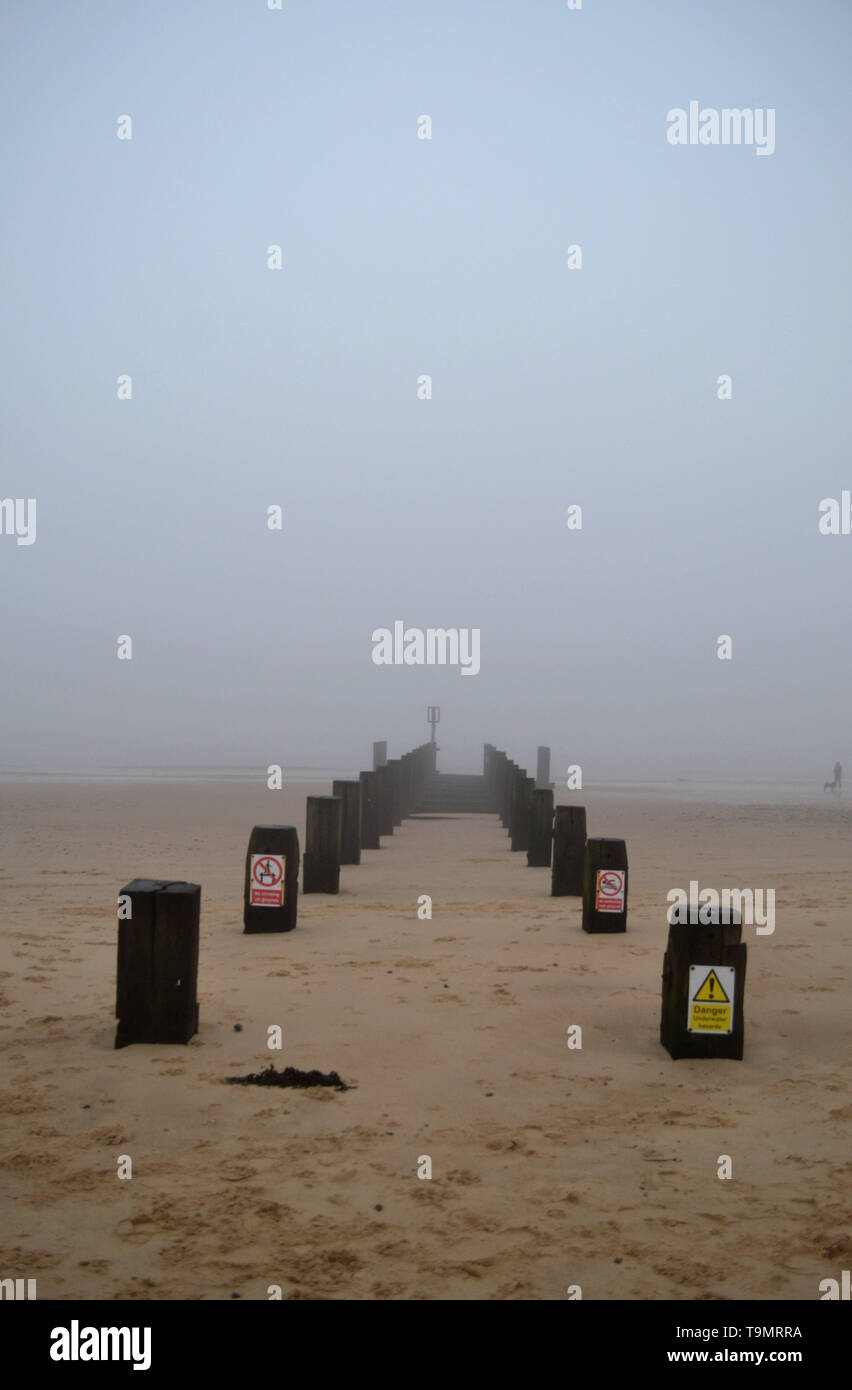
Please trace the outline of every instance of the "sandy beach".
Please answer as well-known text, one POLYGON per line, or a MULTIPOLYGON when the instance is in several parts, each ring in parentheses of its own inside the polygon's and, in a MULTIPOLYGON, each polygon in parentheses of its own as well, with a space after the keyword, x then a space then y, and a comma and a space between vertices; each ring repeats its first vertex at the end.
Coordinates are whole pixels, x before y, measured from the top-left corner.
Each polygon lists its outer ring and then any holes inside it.
POLYGON ((819 1281, 849 1267, 850 988, 850 805, 735 805, 585 792, 590 834, 624 836, 630 857, 630 910, 626 935, 584 936, 578 899, 551 899, 549 871, 528 868, 493 815, 410 820, 342 876, 340 896, 301 896, 297 931, 274 937, 242 934, 242 866, 253 823, 304 823, 305 794, 331 789, 293 784, 276 794, 249 783, 16 783, 2 787, 0 981, 2 1271, 37 1279, 39 1299, 264 1299, 277 1283, 284 1299, 563 1299, 578 1284, 584 1299, 817 1299, 819 1281), (658 1041, 667 891, 690 883, 776 888, 775 934, 742 933, 749 950, 744 1061, 672 1061, 658 1041), (186 879, 202 884, 199 1033, 188 1046, 115 1046, 116 894, 134 876, 186 879), (270 1064, 337 1071, 353 1090, 272 1090, 223 1084, 270 1064), (282 1025, 283 1051, 266 1049, 269 1025, 282 1025), (583 1050, 567 1049, 566 1029, 582 1025, 583 1050), (433 897, 433 920, 417 920, 419 895, 433 897), (132 1156, 133 1179, 117 1179, 118 1155, 132 1156), (719 1155, 732 1156, 733 1179, 717 1178, 719 1155), (417 1178, 420 1156, 432 1158, 432 1180, 417 1178))

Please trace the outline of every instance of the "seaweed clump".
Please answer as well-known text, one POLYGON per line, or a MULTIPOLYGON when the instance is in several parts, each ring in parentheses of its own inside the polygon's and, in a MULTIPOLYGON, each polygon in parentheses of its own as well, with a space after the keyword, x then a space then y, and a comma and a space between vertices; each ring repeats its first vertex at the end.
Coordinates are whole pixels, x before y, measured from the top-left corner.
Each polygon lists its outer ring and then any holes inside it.
POLYGON ((271 1065, 263 1071, 241 1077, 230 1077, 226 1079, 229 1084, 306 1088, 319 1086, 332 1087, 340 1092, 355 1088, 344 1083, 336 1071, 324 1073, 318 1070, 303 1071, 290 1065, 280 1072, 271 1065))

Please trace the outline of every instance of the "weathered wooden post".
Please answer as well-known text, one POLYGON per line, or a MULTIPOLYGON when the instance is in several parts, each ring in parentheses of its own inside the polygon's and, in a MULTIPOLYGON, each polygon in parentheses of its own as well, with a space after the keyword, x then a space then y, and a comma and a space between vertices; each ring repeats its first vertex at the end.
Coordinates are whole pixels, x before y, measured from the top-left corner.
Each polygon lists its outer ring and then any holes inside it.
POLYGON ((437 746, 430 743, 426 743, 420 746, 420 756, 421 760, 420 775, 421 795, 425 795, 436 773, 437 746))
POLYGON ((528 867, 550 867, 553 830, 553 791, 548 788, 538 788, 533 791, 530 807, 530 823, 527 856, 528 867))
POLYGON ((484 749, 484 775, 488 788, 489 798, 494 812, 500 815, 502 811, 503 767, 505 760, 505 755, 493 745, 487 744, 484 749))
POLYGON ((417 748, 411 749, 409 759, 409 809, 406 815, 413 816, 417 809, 417 787, 418 775, 417 748))
POLYGON ((379 818, 380 802, 379 773, 375 771, 362 771, 360 775, 361 791, 361 849, 380 849, 380 822, 379 818))
POLYGON ((408 815, 414 814, 418 808, 420 797, 420 754, 418 748, 411 751, 409 758, 408 815))
POLYGON ((586 812, 584 807, 570 806, 557 806, 555 811, 551 896, 583 896, 586 841, 586 812))
POLYGON ((387 763, 387 741, 378 741, 373 743, 373 769, 375 770, 383 766, 387 763))
POLYGON ((500 823, 505 828, 507 824, 507 798, 508 776, 508 757, 504 754, 499 763, 496 774, 498 779, 498 798, 500 823))
POLYGON ((504 814, 503 823, 506 829, 507 833, 511 834, 511 827, 513 811, 515 775, 520 770, 512 760, 508 760, 504 769, 504 786, 503 790, 504 802, 504 814))
POLYGON ((340 798, 342 803, 341 822, 341 838, 340 861, 341 865, 360 865, 361 833, 361 781, 347 780, 333 780, 332 795, 340 798))
POLYGON ((529 843, 531 802, 535 787, 534 779, 527 776, 525 770, 519 770, 515 775, 512 821, 511 826, 511 851, 527 851, 529 843))
POLYGON ((496 786, 495 773, 498 754, 496 749, 493 745, 485 744, 483 751, 483 778, 488 790, 488 796, 493 808, 499 810, 499 803, 496 786))
POLYGON ((483 775, 491 793, 493 796, 494 784, 494 770, 496 753, 496 749, 493 745, 485 744, 483 748, 483 775))
POLYGON ((412 750, 404 757, 404 814, 407 819, 415 810, 417 774, 417 750, 412 750))
POLYGON ((660 1039, 672 1057, 716 1057, 742 1060, 744 1047, 744 995, 747 947, 741 940, 741 914, 730 909, 701 906, 702 922, 678 920, 676 907, 669 912, 670 928, 663 964, 660 1039))
POLYGON ((413 815, 418 810, 419 793, 418 789, 419 779, 419 749, 412 749, 407 756, 406 789, 406 802, 407 808, 405 813, 406 817, 413 815))
POLYGON ((379 832, 383 835, 393 835, 393 774, 388 763, 382 763, 381 767, 377 767, 379 800, 378 805, 378 824, 379 832))
POLYGON ((411 763, 411 752, 400 755, 399 764, 400 804, 401 821, 405 819, 410 815, 411 763))
POLYGON ((510 837, 510 848, 515 849, 516 827, 520 813, 519 809, 521 797, 520 785, 526 774, 513 762, 509 790, 508 819, 507 829, 510 837))
POLYGON ((591 838, 586 841, 582 917, 582 930, 591 933, 616 933, 626 931, 627 909, 627 854, 625 841, 611 838, 591 838))
POLYGON ((392 836, 394 832, 394 797, 393 774, 389 764, 385 763, 379 766, 376 770, 378 776, 379 796, 379 827, 381 836, 392 836))
POLYGON ((425 794, 429 781, 431 773, 429 759, 430 755, 427 746, 421 745, 418 752, 417 793, 419 802, 425 794))
POLYGON ((115 1048, 135 1043, 186 1044, 198 1029, 197 978, 201 886, 177 881, 135 879, 121 890, 123 916, 119 916, 118 933, 115 1048))
POLYGON ((319 892, 337 894, 339 890, 342 803, 340 798, 335 796, 309 796, 307 800, 305 848, 303 870, 303 893, 319 892))
POLYGON ((491 758, 495 750, 494 746, 487 743, 483 745, 483 775, 488 779, 490 772, 491 758))
POLYGON ((535 784, 537 789, 545 789, 550 788, 550 765, 551 751, 549 747, 545 746, 538 746, 537 751, 537 767, 535 784))
POLYGON ((508 833, 511 833, 511 827, 513 811, 515 776, 520 770, 514 762, 506 758, 503 769, 503 782, 502 803, 503 809, 501 817, 502 822, 508 833))
POLYGON ((300 850, 297 828, 291 826, 275 825, 257 825, 251 831, 245 862, 244 879, 244 933, 286 932, 294 929, 297 923, 298 881, 300 850))
POLYGON ((403 817, 402 810, 401 763, 400 759, 388 760, 387 766, 390 771, 392 791, 392 805, 393 827, 401 826, 403 817))
POLYGON ((502 751, 497 750, 492 761, 492 779, 494 796, 500 822, 505 825, 505 796, 506 776, 505 771, 507 760, 506 756, 502 751))
POLYGON ((422 787, 424 791, 428 788, 431 779, 434 775, 436 770, 436 753, 433 745, 425 744, 421 748, 421 765, 422 787))

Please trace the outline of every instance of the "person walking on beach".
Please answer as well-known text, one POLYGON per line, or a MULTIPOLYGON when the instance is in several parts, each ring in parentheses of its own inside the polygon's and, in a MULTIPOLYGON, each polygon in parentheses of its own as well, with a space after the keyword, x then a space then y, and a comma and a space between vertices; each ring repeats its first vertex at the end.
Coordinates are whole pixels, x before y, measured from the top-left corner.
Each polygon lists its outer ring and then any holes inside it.
POLYGON ((841 795, 841 786, 842 768, 840 763, 836 761, 834 768, 834 777, 836 793, 837 795, 841 795))

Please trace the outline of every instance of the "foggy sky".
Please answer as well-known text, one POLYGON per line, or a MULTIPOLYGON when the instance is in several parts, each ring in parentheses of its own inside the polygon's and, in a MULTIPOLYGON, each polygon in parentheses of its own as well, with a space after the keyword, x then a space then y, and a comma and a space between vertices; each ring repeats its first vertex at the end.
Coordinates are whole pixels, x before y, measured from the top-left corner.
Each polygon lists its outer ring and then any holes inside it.
POLYGON ((0 373, 4 396, 0 497, 38 499, 35 545, 0 536, 3 613, 1 769, 187 764, 369 766, 372 740, 386 737, 392 757, 427 738, 426 704, 441 704, 441 767, 476 770, 486 740, 533 768, 537 742, 552 745, 554 777, 578 762, 586 778, 829 777, 835 758, 852 768, 848 610, 852 537, 819 535, 819 501, 848 489, 850 12, 845 3, 586 1, 578 13, 556 0, 368 3, 193 0, 45 7, 13 0, 4 7, 2 121, 6 310, 0 373), (775 108, 776 149, 670 146, 666 115, 695 99, 705 107, 775 108), (482 669, 374 665, 372 632, 400 620, 408 627, 479 628, 482 669), (116 400, 117 377, 133 376, 133 401, 116 400), (133 661, 116 659, 119 635, 133 636, 133 661), (716 659, 718 635, 733 637, 733 660, 716 659), (283 531, 267 530, 269 505, 283 506, 283 531), (583 270, 566 269, 569 245, 582 245, 583 270), (569 505, 582 506, 583 530, 565 528, 569 505), (283 247, 283 270, 266 269, 270 244, 283 247), (717 377, 731 374, 733 399, 717 400, 717 377), (133 140, 115 138, 122 114, 133 117, 133 140), (432 376, 433 399, 417 400, 419 375, 432 376), (432 117, 432 140, 416 138, 420 115, 432 117))

